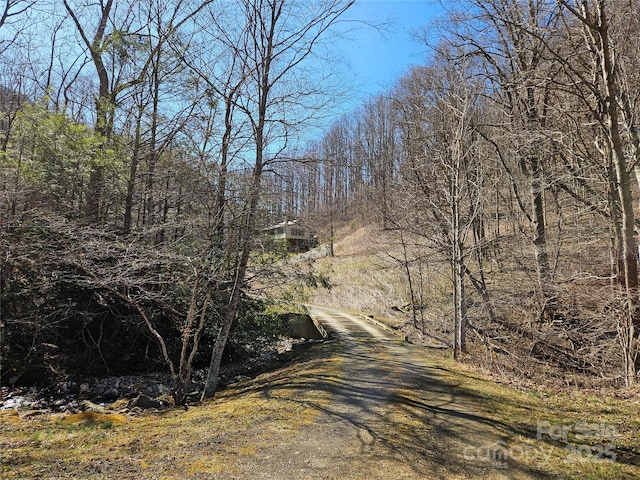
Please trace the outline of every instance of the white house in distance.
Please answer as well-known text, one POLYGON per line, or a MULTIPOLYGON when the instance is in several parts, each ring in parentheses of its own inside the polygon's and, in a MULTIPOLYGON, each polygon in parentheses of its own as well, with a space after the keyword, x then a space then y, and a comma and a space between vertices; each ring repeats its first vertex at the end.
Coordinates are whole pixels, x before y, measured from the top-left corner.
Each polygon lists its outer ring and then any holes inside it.
POLYGON ((264 229, 264 232, 272 236, 274 239, 286 241, 289 251, 304 251, 313 247, 315 242, 315 237, 309 228, 299 224, 297 220, 292 220, 290 221, 284 221, 280 223, 264 229))

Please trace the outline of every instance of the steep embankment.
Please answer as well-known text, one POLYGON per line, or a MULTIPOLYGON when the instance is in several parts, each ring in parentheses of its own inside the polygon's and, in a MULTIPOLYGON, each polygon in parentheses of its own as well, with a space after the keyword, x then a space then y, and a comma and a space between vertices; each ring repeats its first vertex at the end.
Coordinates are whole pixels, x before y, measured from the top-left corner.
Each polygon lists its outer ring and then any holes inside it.
MULTIPOLYGON (((605 274, 609 268, 609 254, 605 244, 594 240, 587 249, 566 251, 555 259, 557 303, 552 318, 542 318, 532 251, 524 236, 513 233, 487 244, 481 252, 470 251, 466 258, 468 273, 465 279, 465 304, 468 323, 466 363, 475 365, 510 383, 516 383, 526 388, 539 385, 555 388, 576 388, 605 389, 611 394, 623 384, 621 347, 618 337, 618 315, 620 304, 610 277, 605 274), (584 272, 604 272, 600 276, 584 272)), ((434 242, 399 231, 385 230, 376 225, 358 226, 352 224, 337 230, 334 255, 308 256, 296 266, 304 271, 306 282, 304 297, 307 302, 374 314, 377 318, 402 331, 417 345, 451 345, 453 334, 453 290, 450 263, 446 256, 446 245, 436 250, 434 242)))

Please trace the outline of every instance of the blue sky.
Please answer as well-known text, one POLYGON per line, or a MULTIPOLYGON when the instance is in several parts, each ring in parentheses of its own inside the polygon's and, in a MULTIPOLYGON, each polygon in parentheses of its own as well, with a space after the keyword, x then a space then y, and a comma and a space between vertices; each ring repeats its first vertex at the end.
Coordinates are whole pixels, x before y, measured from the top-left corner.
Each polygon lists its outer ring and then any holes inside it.
POLYGON ((345 53, 353 73, 354 81, 360 86, 351 100, 356 107, 365 99, 377 93, 382 93, 390 89, 393 85, 412 65, 424 63, 426 52, 426 46, 412 37, 413 32, 429 24, 443 11, 436 0, 357 0, 347 13, 347 18, 376 25, 385 24, 380 31, 373 28, 358 27, 351 40, 344 41, 341 48, 345 53))

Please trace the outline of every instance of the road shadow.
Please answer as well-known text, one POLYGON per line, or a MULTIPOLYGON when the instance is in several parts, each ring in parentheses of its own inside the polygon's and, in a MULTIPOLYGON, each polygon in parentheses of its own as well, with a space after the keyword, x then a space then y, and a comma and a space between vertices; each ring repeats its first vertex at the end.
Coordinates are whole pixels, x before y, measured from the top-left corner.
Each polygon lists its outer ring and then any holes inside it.
MULTIPOLYGON (((373 478, 380 478, 376 465, 400 465, 414 473, 412 478, 558 478, 544 471, 543 451, 528 449, 518 441, 519 436, 530 437, 532 432, 495 421, 476 410, 481 399, 451 383, 437 367, 426 366, 423 361, 417 363, 412 351, 397 341, 372 339, 365 334, 352 334, 347 338, 334 335, 326 344, 313 346, 297 361, 304 362, 323 355, 334 355, 342 365, 341 371, 304 373, 304 369, 293 378, 284 373, 282 377, 258 378, 249 388, 268 398, 311 406, 321 413, 313 429, 316 437, 325 437, 333 446, 330 455, 337 454, 347 471, 352 471, 354 462, 361 464, 358 471, 362 472, 372 469, 373 478), (308 401, 320 390, 332 399, 327 405, 308 401)), ((323 442, 313 441, 316 456, 323 456, 323 442)))

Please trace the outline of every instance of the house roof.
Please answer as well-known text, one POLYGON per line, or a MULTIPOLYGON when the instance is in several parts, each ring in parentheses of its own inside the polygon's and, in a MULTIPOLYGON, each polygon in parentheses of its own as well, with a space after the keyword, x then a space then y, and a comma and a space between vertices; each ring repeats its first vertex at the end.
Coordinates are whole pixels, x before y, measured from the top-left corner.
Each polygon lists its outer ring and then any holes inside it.
POLYGON ((264 228, 264 230, 272 230, 289 226, 298 226, 302 228, 307 228, 303 226, 298 224, 298 220, 287 220, 289 221, 284 221, 277 224, 264 228))

